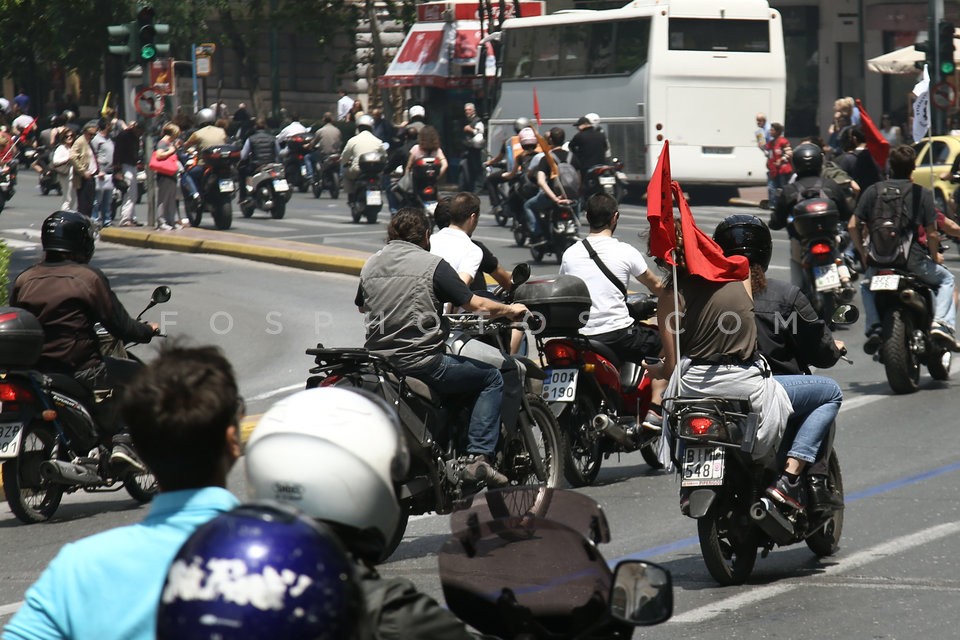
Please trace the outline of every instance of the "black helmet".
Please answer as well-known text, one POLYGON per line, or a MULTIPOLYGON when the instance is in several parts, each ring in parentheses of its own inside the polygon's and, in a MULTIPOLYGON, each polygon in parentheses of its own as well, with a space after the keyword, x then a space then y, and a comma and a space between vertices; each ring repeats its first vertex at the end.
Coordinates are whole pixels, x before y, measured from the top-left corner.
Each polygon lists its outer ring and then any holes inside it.
POLYGON ((94 232, 90 219, 86 216, 78 212, 68 211, 56 211, 43 221, 41 237, 43 249, 48 252, 70 253, 75 254, 80 261, 85 262, 89 261, 94 252, 94 232))
POLYGON ((714 233, 713 238, 721 248, 726 256, 739 255, 747 257, 751 265, 756 264, 766 271, 769 265, 772 253, 772 243, 770 231, 765 223, 758 217, 746 214, 735 214, 724 219, 719 223, 714 233))
POLYGON ((815 176, 820 176, 823 164, 823 151, 817 144, 810 142, 803 142, 794 149, 793 156, 793 165, 798 177, 815 176))

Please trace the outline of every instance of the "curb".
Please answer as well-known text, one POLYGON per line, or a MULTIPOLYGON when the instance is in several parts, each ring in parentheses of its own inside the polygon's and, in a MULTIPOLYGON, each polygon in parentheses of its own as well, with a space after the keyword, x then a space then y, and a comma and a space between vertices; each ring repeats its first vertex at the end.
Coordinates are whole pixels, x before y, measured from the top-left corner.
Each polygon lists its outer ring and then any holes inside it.
POLYGON ((228 234, 197 229, 189 229, 178 231, 149 231, 137 229, 125 229, 107 228, 100 232, 101 240, 123 245, 191 253, 215 254, 252 260, 307 270, 333 272, 351 275, 358 275, 369 254, 362 252, 291 241, 278 241, 239 234, 228 234))
POLYGON ((729 198, 728 204, 731 206, 761 208, 761 202, 759 201, 740 198, 729 198))

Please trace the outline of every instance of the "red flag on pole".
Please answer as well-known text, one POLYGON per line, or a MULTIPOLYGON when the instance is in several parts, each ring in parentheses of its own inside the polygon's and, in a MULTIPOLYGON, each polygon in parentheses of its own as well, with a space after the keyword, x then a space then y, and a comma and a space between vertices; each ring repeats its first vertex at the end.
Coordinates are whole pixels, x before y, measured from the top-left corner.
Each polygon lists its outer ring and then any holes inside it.
POLYGON ((858 98, 856 104, 860 112, 861 122, 861 127, 865 136, 867 148, 876 163, 882 170, 885 166, 889 155, 890 147, 889 142, 885 139, 868 114, 858 98))
POLYGON ((20 138, 25 138, 29 133, 36 125, 36 118, 34 118, 28 125, 24 127, 20 134, 20 138))
POLYGON ((536 87, 533 87, 533 111, 538 127, 542 125, 539 105, 536 87))
POLYGON ((745 280, 749 275, 749 261, 743 256, 726 257, 712 238, 697 227, 679 184, 670 178, 669 146, 666 141, 648 188, 648 220, 650 224, 650 254, 671 264, 676 264, 673 253, 676 248, 681 262, 685 264, 687 272, 714 282, 727 282, 745 280), (673 213, 674 200, 679 208, 681 232, 679 245, 673 213))

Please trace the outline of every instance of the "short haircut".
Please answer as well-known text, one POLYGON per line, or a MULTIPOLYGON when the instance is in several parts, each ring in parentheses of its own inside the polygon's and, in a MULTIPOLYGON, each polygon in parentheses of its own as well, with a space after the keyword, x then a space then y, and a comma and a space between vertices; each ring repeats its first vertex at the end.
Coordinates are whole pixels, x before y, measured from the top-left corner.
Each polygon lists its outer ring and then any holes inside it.
POLYGON ((770 124, 770 130, 779 133, 783 133, 784 131, 784 125, 780 123, 776 122, 770 124))
POLYGON ((604 193, 592 195, 587 201, 586 206, 586 216, 591 230, 601 230, 610 226, 614 216, 618 211, 619 208, 616 199, 604 193))
POLYGON ((230 426, 239 426, 241 401, 233 368, 220 349, 214 346, 186 347, 175 344, 162 349, 159 356, 143 368, 125 389, 121 411, 137 450, 145 463, 153 472, 160 486, 167 491, 203 487, 212 485, 223 472, 222 461, 227 444, 226 433, 230 426))
POLYGON ((480 214, 480 201, 478 196, 470 192, 458 192, 451 200, 449 207, 450 222, 455 225, 460 226, 467 222, 472 214, 480 214))
POLYGON ((910 179, 912 173, 915 167, 916 153, 912 146, 903 144, 895 147, 889 152, 889 162, 891 173, 891 177, 895 179, 910 179))
POLYGON ((425 213, 422 209, 411 207, 403 207, 392 217, 388 226, 388 240, 402 240, 423 247, 427 236, 430 230, 430 224, 425 213))
POLYGON ((444 196, 438 200, 433 215, 434 222, 438 229, 442 229, 448 227, 451 221, 450 210, 450 206, 453 196, 444 196))
POLYGON ((548 135, 549 142, 554 146, 560 147, 564 143, 565 139, 565 133, 563 129, 559 127, 554 127, 549 130, 548 135))
POLYGON ((330 112, 325 112, 322 117, 322 118, 323 123, 331 123, 334 121, 334 117, 332 113, 330 112))

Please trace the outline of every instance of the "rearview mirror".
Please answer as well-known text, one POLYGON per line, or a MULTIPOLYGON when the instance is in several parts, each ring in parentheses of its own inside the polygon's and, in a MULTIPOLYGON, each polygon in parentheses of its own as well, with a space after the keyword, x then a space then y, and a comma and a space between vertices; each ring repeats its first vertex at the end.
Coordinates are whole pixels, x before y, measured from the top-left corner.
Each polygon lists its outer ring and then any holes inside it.
POLYGON ((659 624, 669 619, 673 611, 673 596, 672 581, 669 571, 662 567, 652 563, 631 560, 621 562, 616 566, 609 604, 610 614, 617 620, 636 626, 646 626, 659 624))
POLYGON ((151 300, 154 304, 158 304, 165 303, 170 300, 171 296, 171 289, 167 286, 159 286, 154 290, 152 295, 151 300))
POLYGON ((519 286, 529 280, 531 273, 530 265, 526 263, 519 263, 514 268, 511 275, 511 281, 514 287, 519 286))
POLYGON ((840 304, 834 311, 831 317, 831 321, 835 324, 840 325, 846 325, 855 323, 859 318, 860 313, 856 306, 849 304, 840 304))

